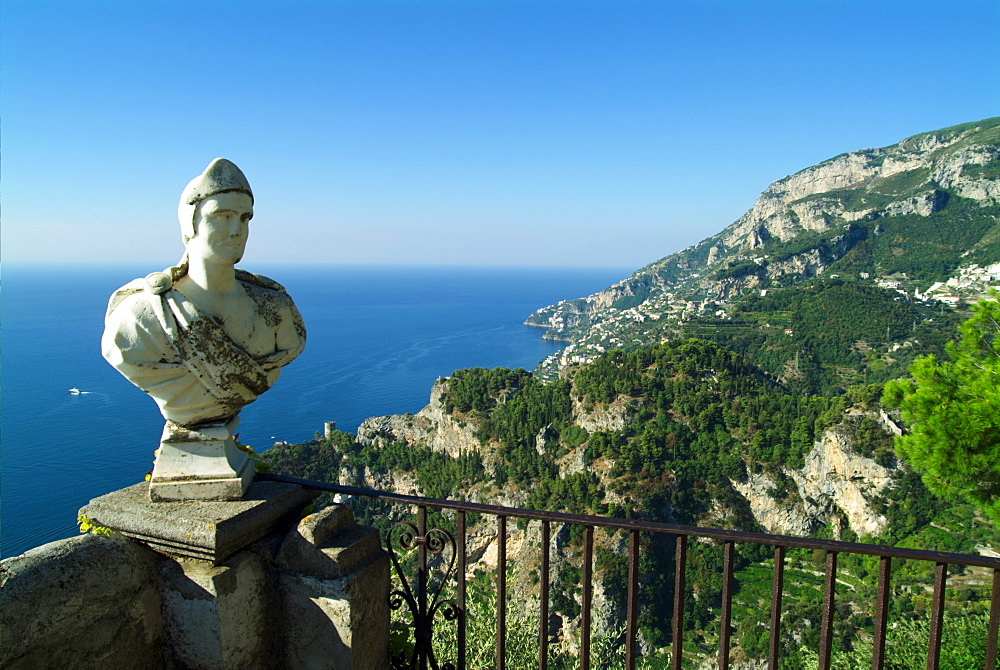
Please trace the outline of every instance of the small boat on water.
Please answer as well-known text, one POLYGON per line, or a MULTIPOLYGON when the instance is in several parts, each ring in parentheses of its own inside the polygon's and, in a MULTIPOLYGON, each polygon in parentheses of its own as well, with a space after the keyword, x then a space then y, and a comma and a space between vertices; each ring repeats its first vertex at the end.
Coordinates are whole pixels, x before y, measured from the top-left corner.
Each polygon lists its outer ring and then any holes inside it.
POLYGON ((69 389, 69 393, 75 395, 85 394, 90 393, 86 391, 82 391, 76 387, 72 387, 74 388, 69 389))

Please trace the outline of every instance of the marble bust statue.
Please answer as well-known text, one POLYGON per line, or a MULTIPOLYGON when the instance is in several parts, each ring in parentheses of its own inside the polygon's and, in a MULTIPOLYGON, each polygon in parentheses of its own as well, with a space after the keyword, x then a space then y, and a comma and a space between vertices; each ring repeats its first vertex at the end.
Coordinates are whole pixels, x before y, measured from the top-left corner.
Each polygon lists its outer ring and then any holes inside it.
POLYGON ((167 422, 149 488, 152 499, 239 499, 252 479, 252 468, 231 438, 240 410, 274 385, 282 367, 296 358, 305 346, 305 330, 301 316, 283 287, 270 279, 235 268, 244 254, 254 202, 249 183, 240 169, 230 161, 218 157, 183 190, 178 209, 185 254, 177 265, 130 282, 115 292, 109 301, 102 344, 103 356, 130 381, 154 399, 167 422))

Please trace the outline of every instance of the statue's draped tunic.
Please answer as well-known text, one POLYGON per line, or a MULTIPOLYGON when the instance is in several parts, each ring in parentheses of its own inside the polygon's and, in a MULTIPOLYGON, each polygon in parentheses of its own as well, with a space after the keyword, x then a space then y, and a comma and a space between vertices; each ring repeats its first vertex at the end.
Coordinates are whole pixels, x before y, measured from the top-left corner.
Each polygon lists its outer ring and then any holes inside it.
POLYGON ((269 388, 278 377, 280 368, 297 357, 305 346, 305 330, 301 316, 282 286, 265 277, 238 270, 235 278, 262 309, 269 324, 277 331, 283 319, 291 318, 298 338, 297 346, 252 357, 237 345, 218 322, 200 310, 182 294, 173 288, 173 273, 154 273, 148 277, 137 279, 117 290, 110 298, 102 344, 104 357, 129 380, 156 400, 164 417, 186 427, 227 420, 269 388))

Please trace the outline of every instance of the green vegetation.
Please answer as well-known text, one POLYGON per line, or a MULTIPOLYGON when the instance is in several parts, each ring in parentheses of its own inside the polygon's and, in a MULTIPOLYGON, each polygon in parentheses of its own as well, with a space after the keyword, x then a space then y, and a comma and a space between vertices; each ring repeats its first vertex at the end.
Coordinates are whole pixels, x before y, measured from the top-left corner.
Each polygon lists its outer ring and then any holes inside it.
MULTIPOLYGON (((997 228, 1000 217, 1000 206, 985 206, 942 189, 937 189, 930 195, 935 211, 929 215, 911 214, 875 217, 849 224, 831 217, 828 223, 834 227, 824 232, 803 231, 787 242, 771 239, 764 246, 768 264, 779 263, 814 249, 829 266, 827 273, 855 275, 861 271, 881 276, 904 274, 910 279, 930 282, 946 276, 961 265, 991 263, 1000 257, 1000 248, 992 234, 997 228)), ((810 196, 802 200, 839 200, 847 210, 883 208, 901 198, 897 190, 909 179, 916 179, 926 170, 916 170, 875 182, 870 188, 849 189, 810 196)), ((755 275, 762 270, 756 263, 739 262, 715 273, 716 279, 755 275)), ((980 170, 1000 169, 994 163, 980 170)), ((926 190, 916 195, 928 195, 926 190)))
MULTIPOLYGON (((496 621, 498 605, 497 592, 488 574, 478 571, 468 585, 468 622, 466 631, 467 667, 471 670, 490 670, 496 667, 496 621)), ((539 655, 538 622, 521 608, 507 609, 507 634, 505 639, 506 667, 519 669, 537 667, 539 655)), ((591 656, 593 667, 604 668, 624 667, 623 628, 594 635, 591 640, 591 656)), ((454 660, 457 643, 456 626, 443 621, 435 629, 434 647, 436 657, 440 663, 454 660)), ((554 670, 570 670, 578 667, 579 660, 566 640, 552 640, 548 648, 548 667, 554 670)), ((656 666, 640 663, 639 670, 652 670, 656 666)), ((511 571, 508 575, 509 582, 516 576, 511 571)))
POLYGON ((642 304, 652 293, 651 287, 645 282, 637 282, 629 284, 633 294, 631 295, 624 295, 613 302, 611 306, 616 309, 625 310, 642 304))
POLYGON ((493 408, 498 402, 521 389, 524 385, 533 382, 533 376, 523 369, 510 370, 505 368, 488 370, 481 367, 456 371, 451 378, 449 385, 449 403, 445 406, 448 412, 456 411, 465 413, 476 410, 483 411, 493 408))
MULTIPOLYGON (((453 458, 425 447, 409 445, 401 441, 391 441, 381 447, 359 444, 354 435, 335 430, 329 439, 319 439, 303 444, 280 445, 265 452, 262 456, 273 471, 319 481, 338 481, 340 471, 348 465, 355 469, 365 468, 374 473, 403 472, 412 474, 426 496, 440 498, 460 498, 463 490, 484 478, 481 456, 477 451, 453 458)), ((366 519, 371 519, 374 513, 371 503, 359 504, 354 508, 366 519)), ((320 504, 329 504, 330 496, 320 498, 320 504)))
POLYGON ((910 194, 924 186, 929 182, 931 172, 929 168, 918 168, 901 172, 875 180, 870 186, 870 190, 880 193, 895 196, 910 194))
MULTIPOLYGON (((944 613, 944 642, 941 651, 939 669, 944 670, 965 670, 985 666, 988 632, 988 614, 984 612, 957 611, 944 613)), ((885 667, 899 670, 925 667, 927 663, 927 650, 929 646, 929 620, 925 618, 917 619, 904 618, 887 631, 885 654, 885 667)), ((851 670, 870 666, 873 652, 873 642, 860 640, 853 648, 833 655, 832 667, 836 670, 851 670)), ((801 655, 804 659, 803 670, 815 670, 818 666, 818 655, 807 648, 801 655)))
POLYGON ((316 440, 302 444, 290 444, 280 445, 264 452, 263 457, 275 472, 289 474, 306 479, 335 481, 343 459, 342 452, 351 449, 355 443, 354 436, 336 430, 330 440, 316 440), (335 476, 330 480, 331 474, 335 476))
MULTIPOLYGON (((454 420, 473 427, 483 444, 481 451, 453 457, 385 435, 378 446, 361 445, 349 434, 336 432, 327 440, 277 447, 264 454, 277 471, 328 480, 343 479, 343 472, 408 473, 427 496, 462 497, 469 492, 527 489, 526 507, 701 525, 711 513, 711 524, 753 531, 757 526, 746 503, 730 484, 750 471, 765 473, 775 484, 769 495, 778 503, 797 502, 799 493, 784 469, 801 467, 816 438, 831 426, 849 436, 857 452, 895 469, 894 481, 872 505, 890 520, 885 535, 864 540, 951 551, 972 551, 976 544, 999 539, 970 518, 968 510, 947 504, 929 492, 914 472, 897 466, 892 441, 874 420, 882 385, 856 385, 840 396, 805 395, 791 391, 735 353, 712 342, 691 339, 628 352, 610 351, 569 378, 545 386, 523 370, 460 370, 449 380, 444 401, 454 420), (616 429, 585 430, 575 417, 606 413, 613 406, 630 418, 616 429), (585 469, 562 475, 559 464, 575 452, 585 469)), ((808 668, 813 659, 806 650, 818 641, 822 552, 789 550, 784 598, 787 615, 781 639, 785 668, 808 668)), ((722 547, 691 541, 688 548, 683 649, 693 658, 712 654, 721 604, 722 547)), ((656 650, 672 644, 674 537, 644 534, 640 551, 640 626, 644 641, 656 650)), ((766 650, 771 548, 741 543, 737 548, 734 628, 741 655, 758 658, 766 650)), ((864 653, 870 634, 877 562, 869 557, 843 555, 840 561, 837 622, 838 659, 864 653)), ((550 593, 552 612, 569 620, 579 615, 582 528, 570 525, 559 532, 550 593)), ((909 585, 931 583, 933 565, 895 564, 892 620, 917 631, 928 615, 929 597, 909 585)), ((627 570, 621 536, 600 530, 595 552, 595 574, 620 616, 625 606, 627 570)), ((479 655, 470 667, 487 667, 492 661, 496 593, 484 582, 472 588, 470 600, 470 649, 479 655)), ((509 658, 526 660, 537 652, 531 606, 520 604, 510 609, 509 658)), ((359 520, 383 529, 406 517, 406 509, 361 500, 351 503, 359 520)), ((949 610, 975 622, 981 607, 975 591, 957 587, 949 610)), ((621 652, 621 633, 613 629, 602 638, 609 659, 621 652)), ((575 661, 558 643, 552 647, 552 667, 571 667, 575 661)), ((663 667, 668 653, 649 653, 645 668, 663 667)), ((454 521, 435 513, 432 525, 450 529, 454 521)), ((820 537, 834 536, 830 526, 817 530, 820 537)), ((855 539, 841 517, 846 539, 855 539)))
POLYGON ((80 533, 88 533, 98 535, 111 536, 113 532, 111 528, 94 524, 92 519, 81 513, 78 517, 77 522, 80 533))
MULTIPOLYGON (((584 448, 584 462, 611 461, 608 484, 625 494, 655 496, 664 483, 653 485, 651 480, 672 482, 674 503, 692 520, 718 496, 734 496, 726 481, 743 477, 747 466, 756 469, 801 465, 818 432, 840 421, 846 401, 835 397, 808 397, 791 393, 738 355, 707 341, 685 340, 631 352, 611 351, 577 372, 574 378, 543 385, 522 372, 503 369, 457 371, 450 382, 446 407, 467 410, 479 425, 476 433, 484 444, 496 444, 495 484, 531 485, 531 502, 544 509, 556 506, 573 511, 603 512, 604 485, 593 474, 559 477, 556 461, 571 449, 584 448), (617 402, 636 407, 635 415, 625 430, 588 432, 573 422, 574 399, 586 411, 617 402), (472 387, 481 391, 481 397, 471 397, 472 387)), ((420 449, 384 448, 378 464, 355 460, 370 467, 399 467, 411 471, 420 449)), ((428 457, 437 478, 447 478, 435 458, 428 457)))
POLYGON ((885 403, 902 409, 904 419, 911 425, 913 431, 896 439, 898 448, 922 474, 928 488, 938 494, 951 498, 962 496, 976 504, 1000 527, 1000 368, 1000 303, 993 300, 979 302, 974 308, 975 315, 960 327, 961 339, 947 348, 949 361, 939 361, 933 356, 921 357, 910 367, 911 379, 894 381, 886 387, 885 403))
POLYGON ((980 206, 977 202, 953 195, 947 199, 947 206, 925 217, 918 213, 880 218, 862 223, 867 233, 843 257, 831 265, 827 272, 849 274, 867 272, 882 276, 905 274, 909 279, 930 282, 946 277, 961 265, 993 263, 1000 257, 1000 246, 992 236, 1000 220, 1000 206, 980 206))
MULTIPOLYGON (((973 136, 976 142, 982 144, 1000 142, 1000 117, 992 117, 978 121, 969 122, 926 133, 919 134, 909 138, 899 144, 902 148, 930 138, 937 138, 943 141, 948 141, 963 133, 971 131, 976 131, 973 136)), ((953 150, 969 143, 969 137, 958 143, 958 147, 948 147, 953 150)))
POLYGON ((1000 163, 995 162, 984 165, 980 164, 969 165, 964 168, 962 174, 967 177, 974 178, 1000 179, 1000 163))
MULTIPOLYGON (((889 467, 897 466, 892 441, 873 419, 882 385, 852 386, 841 396, 805 395, 791 391, 735 353, 712 342, 691 339, 628 352, 612 350, 566 379, 545 385, 522 370, 458 370, 449 381, 444 401, 454 420, 473 427, 484 448, 456 458, 384 435, 380 446, 364 446, 344 432, 308 445, 280 447, 266 453, 276 470, 331 480, 340 472, 408 473, 427 496, 460 498, 470 491, 527 489, 526 507, 701 525, 710 513, 713 524, 753 531, 757 526, 746 503, 729 482, 743 479, 749 471, 764 473, 775 483, 769 494, 777 503, 797 502, 799 493, 784 468, 800 468, 818 436, 832 426, 851 438, 855 451, 889 467), (610 407, 619 407, 629 418, 618 429, 584 430, 574 417, 606 413, 610 407), (562 475, 559 463, 575 451, 586 469, 562 475), (848 408, 861 413, 845 418, 848 408)), ((953 551, 971 551, 976 543, 997 539, 929 492, 911 470, 896 468, 893 484, 872 505, 890 520, 885 536, 865 540, 953 551)), ((711 653, 721 604, 721 546, 689 543, 684 643, 686 653, 696 656, 711 653)), ((644 639, 656 649, 671 644, 674 537, 643 536, 640 557, 640 625, 644 639)), ((758 655, 767 644, 766 623, 770 547, 738 545, 734 626, 742 653, 758 655)), ((785 596, 789 623, 782 640, 788 667, 807 667, 809 658, 798 653, 796 639, 813 644, 817 631, 822 558, 810 552, 790 551, 785 596)), ((852 585, 839 594, 837 632, 844 655, 863 645, 871 619, 857 613, 871 610, 877 565, 869 558, 844 556, 839 577, 852 585)), ((569 526, 560 537, 562 557, 553 564, 552 611, 569 618, 578 616, 582 528, 569 526)), ((619 611, 624 607, 627 568, 620 542, 609 535, 595 547, 595 573, 619 611)), ((927 614, 927 597, 904 586, 932 582, 931 565, 894 568, 896 616, 918 621, 927 614)), ((406 512, 366 501, 353 502, 359 520, 386 529, 406 512)), ((859 309, 869 314, 884 311, 861 303, 859 309)), ((651 668, 664 659, 653 654, 646 660, 651 668)), ((831 526, 819 529, 819 536, 833 536, 831 526)), ((471 607, 496 606, 473 598, 471 607)), ((437 518, 434 524, 449 528, 449 519, 437 518)), ((833 296, 843 285, 830 285, 833 296)))
POLYGON ((800 201, 838 201, 846 212, 870 210, 879 210, 908 197, 938 196, 947 201, 947 192, 934 190, 934 184, 929 182, 930 171, 927 167, 895 174, 886 178, 876 179, 864 186, 825 192, 808 196, 800 201))
POLYGON ((903 299, 899 294, 881 289, 872 284, 838 279, 817 279, 807 284, 769 291, 766 296, 748 295, 735 302, 729 320, 719 321, 709 318, 697 318, 686 321, 681 328, 683 334, 711 340, 741 354, 771 375, 781 377, 792 391, 829 395, 843 393, 848 387, 867 382, 885 382, 902 374, 918 352, 942 352, 958 318, 951 312, 943 313, 931 307, 903 299), (886 356, 882 347, 890 342, 919 342, 919 347, 908 346, 886 356))
POLYGON ((760 263, 753 261, 740 261, 719 270, 715 273, 714 278, 718 280, 733 279, 740 279, 752 275, 758 275, 766 269, 767 265, 767 261, 761 261, 760 263))

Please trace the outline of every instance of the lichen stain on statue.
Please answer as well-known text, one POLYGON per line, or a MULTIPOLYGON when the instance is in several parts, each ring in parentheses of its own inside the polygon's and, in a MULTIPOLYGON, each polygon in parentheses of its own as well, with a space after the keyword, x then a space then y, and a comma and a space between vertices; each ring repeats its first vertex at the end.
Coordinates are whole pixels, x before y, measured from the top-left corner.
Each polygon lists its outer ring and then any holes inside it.
POLYGON ((127 379, 154 398, 166 422, 150 484, 151 500, 240 500, 253 479, 254 469, 250 458, 237 447, 232 436, 240 410, 274 385, 282 367, 298 357, 305 345, 306 333, 300 314, 284 288, 273 280, 235 268, 245 249, 254 200, 248 181, 237 165, 218 157, 184 189, 177 210, 186 252, 177 265, 135 280, 117 290, 110 298, 102 343, 103 356, 127 379))

